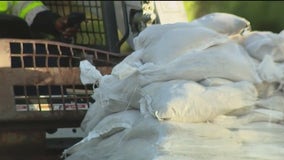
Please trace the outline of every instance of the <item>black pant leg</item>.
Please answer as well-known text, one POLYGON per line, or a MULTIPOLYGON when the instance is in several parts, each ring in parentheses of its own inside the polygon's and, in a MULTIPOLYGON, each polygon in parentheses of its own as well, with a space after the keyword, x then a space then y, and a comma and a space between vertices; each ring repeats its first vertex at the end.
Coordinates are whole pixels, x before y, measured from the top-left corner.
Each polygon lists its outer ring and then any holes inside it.
POLYGON ((26 21, 16 16, 12 15, 4 14, 0 14, 0 38, 15 38, 26 39, 30 39, 31 37, 31 33, 30 28, 26 22, 26 21))

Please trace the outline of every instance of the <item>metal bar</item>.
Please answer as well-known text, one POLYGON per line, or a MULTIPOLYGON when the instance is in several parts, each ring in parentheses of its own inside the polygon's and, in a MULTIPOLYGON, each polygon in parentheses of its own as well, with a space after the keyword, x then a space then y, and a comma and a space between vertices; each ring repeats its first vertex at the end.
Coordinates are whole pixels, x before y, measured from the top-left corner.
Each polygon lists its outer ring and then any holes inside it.
POLYGON ((106 38, 107 44, 109 51, 114 52, 115 52, 119 53, 119 49, 117 45, 116 45, 119 40, 118 39, 117 25, 115 16, 114 3, 113 1, 103 1, 102 4, 103 19, 105 27, 106 34, 106 38))
POLYGON ((128 39, 130 31, 129 33, 129 23, 128 18, 127 9, 125 1, 120 2, 122 3, 123 17, 125 32, 122 38, 117 42, 116 46, 120 49, 123 43, 128 39))
POLYGON ((53 84, 60 85, 64 85, 81 84, 80 79, 80 72, 79 68, 23 68, 2 68, 4 69, 0 69, 0 74, 4 76, 5 76, 7 81, 10 81, 9 84, 14 85, 48 85, 53 84))
MULTIPOLYGON (((0 113, 2 113, 12 112, 13 111, 11 107, 7 107, 13 105, 14 105, 13 92, 12 88, 11 83, 8 79, 7 75, 1 72, 0 73, 0 113)), ((0 69, 5 68, 3 69, 11 68, 11 61, 10 52, 11 52, 9 43, 0 43, 1 44, 0 51, 0 58, 1 62, 0 65, 0 69)), ((2 114, 0 116, 1 118, 2 114)))

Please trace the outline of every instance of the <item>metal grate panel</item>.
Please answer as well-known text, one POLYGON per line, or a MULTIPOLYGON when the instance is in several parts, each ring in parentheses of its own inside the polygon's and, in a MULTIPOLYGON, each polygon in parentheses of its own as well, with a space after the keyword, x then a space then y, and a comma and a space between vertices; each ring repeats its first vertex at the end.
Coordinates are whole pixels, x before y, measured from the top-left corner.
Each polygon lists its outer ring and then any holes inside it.
POLYGON ((43 1, 46 6, 50 8, 50 10, 62 16, 66 16, 73 12, 78 12, 85 13, 86 21, 82 22, 80 30, 75 38, 75 44, 80 45, 86 46, 94 48, 116 52, 119 50, 114 50, 113 47, 118 41, 118 36, 116 24, 116 19, 114 13, 113 2, 97 1, 43 1))
POLYGON ((64 123, 66 121, 80 121, 83 117, 91 102, 94 102, 90 97, 93 91, 93 85, 82 85, 80 81, 80 72, 79 67, 80 61, 86 58, 91 61, 102 74, 109 74, 113 66, 121 61, 124 57, 119 54, 91 48, 74 45, 43 40, 30 40, 0 39, 0 77, 1 75, 0 84, 0 122, 25 121, 55 121, 64 123))

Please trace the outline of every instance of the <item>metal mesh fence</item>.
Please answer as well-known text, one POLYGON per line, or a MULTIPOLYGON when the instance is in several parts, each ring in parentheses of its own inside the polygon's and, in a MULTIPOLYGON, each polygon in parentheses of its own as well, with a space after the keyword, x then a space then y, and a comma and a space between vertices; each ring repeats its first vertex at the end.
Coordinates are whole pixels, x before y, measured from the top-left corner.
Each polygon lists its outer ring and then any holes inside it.
POLYGON ((85 13, 86 21, 81 22, 80 30, 76 35, 74 43, 78 45, 82 45, 94 48, 102 49, 111 51, 112 46, 118 41, 117 32, 116 21, 114 14, 112 3, 109 0, 108 2, 102 1, 43 1, 46 6, 50 8, 50 10, 62 16, 66 16, 73 12, 85 13))

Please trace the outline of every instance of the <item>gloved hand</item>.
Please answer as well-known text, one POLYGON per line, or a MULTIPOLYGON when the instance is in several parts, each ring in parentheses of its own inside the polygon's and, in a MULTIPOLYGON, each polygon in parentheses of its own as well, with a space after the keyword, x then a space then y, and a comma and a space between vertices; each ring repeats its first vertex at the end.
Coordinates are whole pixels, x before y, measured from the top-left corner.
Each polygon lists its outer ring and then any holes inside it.
POLYGON ((63 38, 69 38, 75 36, 77 32, 78 32, 80 28, 80 24, 75 25, 71 26, 68 26, 68 16, 63 16, 65 17, 61 17, 56 20, 55 25, 56 30, 62 34, 63 38))

